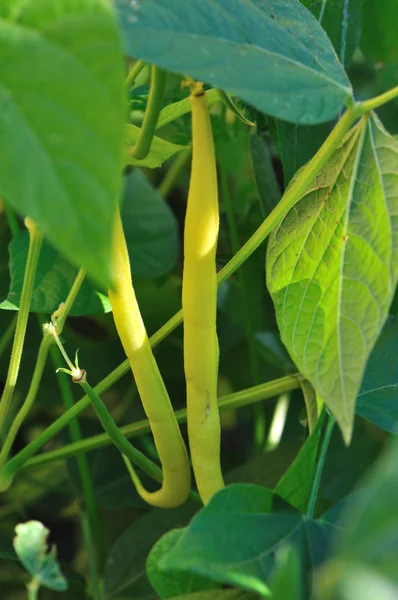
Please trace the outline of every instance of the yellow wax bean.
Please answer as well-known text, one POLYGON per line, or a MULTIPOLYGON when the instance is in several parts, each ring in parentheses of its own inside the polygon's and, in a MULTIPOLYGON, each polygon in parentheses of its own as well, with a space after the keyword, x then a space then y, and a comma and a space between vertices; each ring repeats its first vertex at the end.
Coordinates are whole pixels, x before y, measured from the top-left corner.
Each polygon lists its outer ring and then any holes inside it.
POLYGON ((220 423, 217 402, 218 357, 219 353, 216 329, 217 278, 216 269, 216 253, 219 225, 217 178, 214 147, 207 101, 200 84, 196 84, 191 94, 192 114, 192 166, 185 223, 184 244, 184 260, 182 302, 184 329, 184 362, 187 391, 187 419, 190 450, 196 482, 202 500, 206 505, 213 494, 224 486, 220 462, 220 423))
POLYGON ((134 483, 140 496, 151 505, 166 508, 178 506, 186 500, 190 490, 191 478, 186 448, 166 389, 151 348, 133 288, 128 252, 119 211, 115 219, 113 253, 113 268, 115 279, 115 291, 108 291, 116 327, 125 352, 128 358, 145 412, 149 421, 163 470, 163 483, 161 489, 152 493, 144 489, 137 476, 132 475, 134 483))

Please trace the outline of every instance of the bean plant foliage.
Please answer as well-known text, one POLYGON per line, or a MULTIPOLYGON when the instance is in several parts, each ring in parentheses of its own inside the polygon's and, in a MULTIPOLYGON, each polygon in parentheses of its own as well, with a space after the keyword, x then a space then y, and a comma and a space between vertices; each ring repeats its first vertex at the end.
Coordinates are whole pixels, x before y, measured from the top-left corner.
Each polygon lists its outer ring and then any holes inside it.
POLYGON ((278 600, 391 600, 398 597, 398 149, 398 3, 385 0, 81 0, 0 0, 0 599, 131 600, 246 600, 263 597, 278 600), (197 226, 184 236, 185 217, 194 201, 197 226))

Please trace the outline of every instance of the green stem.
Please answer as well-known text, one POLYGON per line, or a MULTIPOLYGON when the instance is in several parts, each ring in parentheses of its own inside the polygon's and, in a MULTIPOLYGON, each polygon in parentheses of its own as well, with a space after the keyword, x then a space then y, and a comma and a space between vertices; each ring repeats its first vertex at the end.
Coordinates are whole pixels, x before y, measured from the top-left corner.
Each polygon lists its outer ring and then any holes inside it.
MULTIPOLYGON (((21 425, 30 411, 35 401, 38 391, 46 362, 47 360, 48 352, 53 340, 52 336, 44 333, 39 349, 34 371, 26 398, 12 423, 5 440, 0 455, 0 466, 4 464, 8 456, 21 425)), ((73 285, 63 306, 57 321, 57 331, 60 336, 63 329, 68 314, 79 291, 84 278, 84 271, 80 270, 76 277, 73 285)))
POLYGON ((18 376, 25 336, 33 287, 39 255, 43 237, 35 225, 30 225, 29 230, 30 238, 28 254, 17 321, 7 378, 3 394, 0 403, 0 432, 3 428, 18 376))
POLYGON ((34 577, 29 583, 27 586, 28 596, 28 600, 38 600, 38 594, 40 586, 40 582, 34 577))
POLYGON ((0 453, 0 465, 3 465, 6 461, 15 439, 22 424, 32 407, 34 403, 40 383, 43 371, 47 358, 49 348, 52 343, 52 336, 45 334, 40 345, 35 368, 27 396, 24 402, 13 420, 0 453))
POLYGON ((80 290, 82 284, 85 278, 85 271, 82 269, 80 269, 76 277, 65 302, 62 307, 60 311, 59 317, 57 318, 56 325, 58 335, 61 335, 64 326, 67 318, 73 305, 80 290))
POLYGON ((146 158, 149 152, 154 135, 160 111, 162 107, 166 81, 166 72, 156 66, 152 66, 151 75, 151 83, 147 106, 141 128, 135 146, 128 151, 135 159, 140 160, 146 158))
POLYGON ((84 512, 80 514, 80 519, 86 550, 87 548, 90 577, 91 589, 90 589, 93 600, 101 600, 102 596, 101 589, 101 585, 97 569, 96 552, 93 537, 93 531, 90 520, 84 512))
POLYGON ((365 101, 358 103, 354 108, 355 114, 358 116, 365 114, 365 113, 376 109, 390 101, 398 97, 398 86, 397 86, 380 95, 365 101))
POLYGON ((323 469, 332 432, 336 421, 332 415, 328 415, 327 423, 317 464, 312 488, 307 510, 307 515, 312 518, 314 517, 317 498, 323 469))
POLYGON ((15 329, 17 321, 17 315, 15 315, 15 316, 11 321, 9 325, 2 336, 0 340, 0 359, 7 348, 9 343, 11 342, 15 329))
POLYGON ((178 154, 168 170, 164 178, 161 182, 158 188, 158 191, 163 198, 166 198, 170 191, 174 186, 185 166, 189 159, 191 155, 191 148, 189 147, 178 154))
MULTIPOLYGON (((242 297, 245 326, 251 374, 251 382, 254 386, 260 383, 260 371, 254 335, 254 327, 252 319, 252 313, 249 300, 247 293, 247 281, 245 265, 238 272, 238 279, 242 297)), ((233 205, 229 189, 228 181, 225 167, 222 163, 220 166, 220 180, 222 193, 227 219, 232 252, 233 256, 238 253, 240 245, 233 205)), ((255 446, 258 450, 263 447, 265 435, 265 424, 264 413, 261 405, 257 403, 253 406, 254 415, 255 433, 255 446)))
MULTIPOLYGON (((92 478, 86 456, 83 452, 76 453, 76 459, 83 492, 84 503, 88 514, 90 534, 95 540, 97 549, 99 564, 103 565, 105 561, 106 553, 102 530, 101 522, 95 497, 92 478)), ((67 378, 60 376, 58 379, 58 383, 65 410, 66 411, 73 407, 74 401, 70 383, 67 378)), ((70 422, 69 427, 70 437, 73 443, 79 443, 83 439, 79 423, 77 417, 70 422)), ((50 353, 55 369, 62 367, 63 365, 56 347, 53 344, 50 349, 50 353)), ((97 571, 96 561, 97 563, 96 555, 91 556, 92 544, 87 547, 90 560, 90 564, 95 564, 95 570, 97 571)))
POLYGON ((141 60, 138 60, 133 66, 127 76, 125 81, 125 85, 127 89, 128 89, 132 88, 134 84, 136 79, 141 72, 145 66, 145 62, 141 60))
MULTIPOLYGON (((319 172, 339 145, 355 120, 356 116, 351 109, 348 109, 314 157, 303 169, 287 190, 279 203, 259 228, 242 248, 222 270, 218 275, 218 284, 224 281, 237 270, 244 261, 252 254, 287 213, 301 196, 309 184, 319 172)), ((20 467, 38 450, 63 428, 77 415, 90 404, 89 398, 84 397, 69 411, 54 422, 50 427, 27 446, 4 467, 0 479, 0 489, 7 485, 8 477, 12 478, 20 467)), ((183 322, 181 309, 149 339, 153 348, 158 344, 183 322)), ((126 360, 96 386, 95 390, 99 394, 106 390, 130 370, 130 363, 126 360)))
MULTIPOLYGON (((106 406, 99 396, 87 381, 82 380, 78 382, 92 403, 99 419, 104 429, 114 444, 122 454, 134 464, 141 468, 146 473, 157 482, 162 483, 163 479, 163 474, 161 468, 159 467, 149 459, 145 455, 135 448, 130 443, 113 420, 106 406)), ((198 495, 194 492, 190 492, 191 499, 198 500, 198 495)))
POLYGON ((3 200, 5 213, 11 233, 13 239, 14 238, 16 237, 20 231, 20 227, 14 210, 10 204, 7 201, 3 200))
MULTIPOLYGON (((218 405, 220 411, 235 409, 265 400, 270 399, 278 395, 300 387, 299 378, 295 375, 291 375, 225 396, 219 399, 218 405)), ((32 458, 26 463, 26 467, 34 467, 70 457, 81 451, 89 452, 106 446, 112 443, 108 435, 105 433, 86 438, 79 443, 66 445, 58 449, 41 454, 32 458)), ((149 421, 146 419, 120 427, 122 434, 127 437, 136 437, 150 431, 149 421)), ((187 414, 186 409, 177 410, 175 415, 178 422, 182 423, 186 422, 187 414)), ((22 464, 17 468, 21 468, 22 464)))

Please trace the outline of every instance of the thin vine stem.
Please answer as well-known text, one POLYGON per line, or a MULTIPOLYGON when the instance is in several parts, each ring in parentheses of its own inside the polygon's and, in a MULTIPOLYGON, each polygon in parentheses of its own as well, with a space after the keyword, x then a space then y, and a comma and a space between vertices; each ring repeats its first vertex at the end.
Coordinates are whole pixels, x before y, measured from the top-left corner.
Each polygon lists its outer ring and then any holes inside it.
POLYGON ((158 191, 163 198, 167 197, 169 193, 176 183, 179 177, 190 157, 192 151, 191 146, 178 154, 168 170, 164 178, 158 187, 158 191))
POLYGON ((38 260, 42 243, 43 237, 36 225, 27 219, 26 223, 29 230, 29 237, 30 237, 28 254, 25 272, 15 333, 7 377, 3 394, 0 403, 0 431, 3 429, 18 376, 29 313, 30 304, 38 260))
POLYGON ((15 316, 11 321, 7 328, 3 334, 0 340, 0 359, 7 348, 12 339, 14 334, 17 321, 17 315, 15 315, 15 316))
POLYGON ((132 67, 127 76, 125 81, 125 85, 127 89, 130 89, 134 84, 138 76, 144 68, 146 64, 144 61, 138 59, 132 67))
MULTIPOLYGON (((122 455, 129 459, 131 462, 139 467, 153 479, 161 484, 163 481, 163 474, 161 469, 141 452, 133 446, 123 434, 112 418, 106 406, 100 397, 84 378, 77 382, 82 388, 90 399, 101 423, 106 432, 122 455)), ((199 497, 195 492, 191 491, 190 498, 200 502, 199 497)))
MULTIPOLYGON (((271 381, 254 387, 230 394, 220 398, 218 404, 220 411, 235 409, 272 398, 280 394, 296 389, 300 388, 299 378, 295 375, 290 375, 277 380, 271 381)), ((69 444, 55 450, 40 454, 30 459, 26 464, 27 468, 39 466, 57 460, 61 460, 74 456, 77 452, 82 451, 89 452, 106 446, 112 443, 108 435, 105 433, 95 435, 87 438, 76 444, 69 444)), ((128 438, 132 437, 136 437, 142 434, 150 432, 149 420, 145 419, 120 427, 122 434, 128 438)), ((181 409, 175 412, 177 421, 180 423, 186 422, 187 414, 185 409, 181 409)))
POLYGON ((355 113, 358 117, 372 110, 376 109, 390 101, 398 97, 398 85, 384 93, 368 100, 363 101, 357 104, 354 108, 355 113))
MULTIPOLYGON (((7 434, 2 448, 0 454, 0 467, 6 461, 15 439, 21 426, 31 409, 36 399, 42 376, 47 359, 49 350, 53 340, 51 335, 44 333, 38 352, 35 367, 26 398, 13 421, 7 434)), ((60 309, 60 314, 57 321, 57 330, 59 336, 62 332, 66 319, 79 291, 84 278, 84 271, 80 270, 77 276, 65 302, 60 309)))
MULTIPOLYGON (((92 478, 86 456, 83 452, 78 452, 75 456, 82 487, 85 509, 87 511, 89 534, 90 539, 85 535, 87 551, 89 555, 89 561, 91 568, 92 580, 99 579, 95 575, 97 572, 97 556, 99 564, 104 565, 106 554, 104 539, 102 533, 102 527, 95 496, 92 478), (93 553, 93 545, 90 541, 92 537, 95 540, 97 551, 93 553)), ((70 381, 64 377, 58 377, 58 383, 65 410, 69 410, 74 405, 74 401, 70 381)), ((79 443, 83 438, 77 417, 70 422, 69 427, 70 437, 73 443, 79 443)), ((53 344, 50 348, 50 353, 55 369, 62 367, 63 365, 56 347, 53 344)), ((83 534, 85 525, 82 522, 83 534)), ((99 594, 95 598, 100 598, 99 594)))
POLYGON ((336 421, 332 415, 328 414, 328 416, 325 433, 322 442, 319 457, 317 462, 315 474, 307 509, 307 516, 313 518, 315 513, 316 504, 322 475, 324 465, 333 429, 336 421))
POLYGON ((40 584, 39 580, 35 577, 32 577, 34 578, 27 584, 28 600, 38 600, 38 593, 40 588, 40 584))
POLYGON ((82 269, 80 269, 76 277, 65 302, 60 309, 60 313, 56 322, 57 332, 59 336, 61 334, 67 318, 83 283, 86 275, 85 271, 82 269))
POLYGON ((156 127, 160 111, 162 107, 166 82, 166 71, 155 66, 152 66, 151 73, 151 82, 147 105, 142 125, 136 143, 133 148, 129 148, 129 154, 139 161, 146 158, 150 150, 156 127))
POLYGON ((0 453, 0 465, 3 465, 7 459, 15 439, 21 426, 27 415, 30 411, 34 403, 40 383, 42 374, 47 358, 49 348, 52 343, 52 338, 47 333, 44 337, 40 345, 37 357, 35 369, 32 378, 28 393, 24 402, 13 420, 6 437, 0 453))
POLYGON ((94 532, 92 528, 90 520, 84 511, 79 515, 86 549, 87 549, 91 588, 91 595, 94 600, 102 600, 101 585, 97 567, 96 554, 96 550, 94 542, 94 532))

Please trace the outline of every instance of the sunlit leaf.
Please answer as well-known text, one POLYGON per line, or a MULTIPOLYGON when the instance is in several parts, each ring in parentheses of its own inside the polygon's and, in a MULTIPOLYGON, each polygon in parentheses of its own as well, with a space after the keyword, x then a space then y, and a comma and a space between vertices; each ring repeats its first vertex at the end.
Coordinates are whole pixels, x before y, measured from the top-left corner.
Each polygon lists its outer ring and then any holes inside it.
POLYGON ((375 115, 362 119, 348 134, 326 166, 275 230, 269 240, 267 258, 267 284, 273 298, 282 339, 296 364, 337 419, 346 441, 351 437, 356 399, 367 361, 388 314, 398 277, 398 142, 386 132, 375 115))

